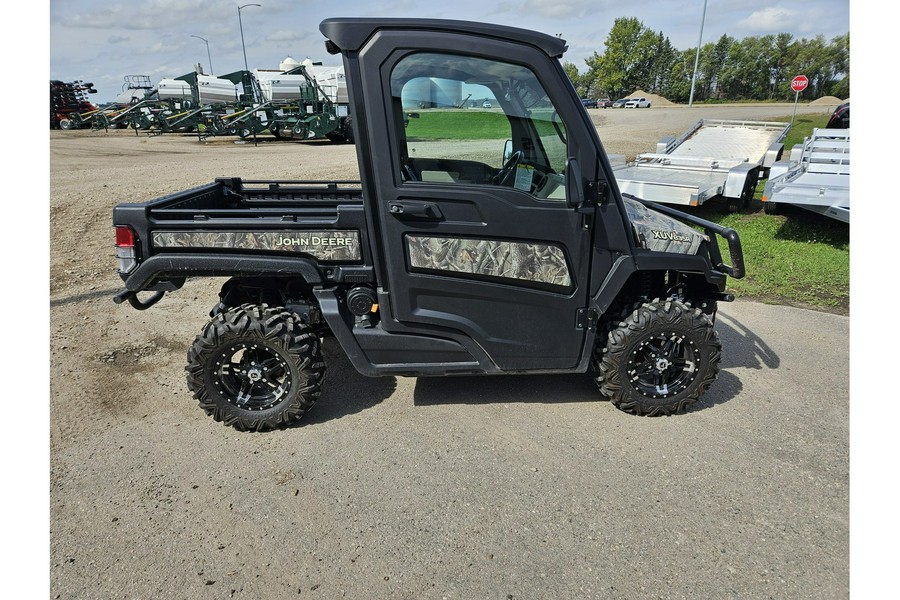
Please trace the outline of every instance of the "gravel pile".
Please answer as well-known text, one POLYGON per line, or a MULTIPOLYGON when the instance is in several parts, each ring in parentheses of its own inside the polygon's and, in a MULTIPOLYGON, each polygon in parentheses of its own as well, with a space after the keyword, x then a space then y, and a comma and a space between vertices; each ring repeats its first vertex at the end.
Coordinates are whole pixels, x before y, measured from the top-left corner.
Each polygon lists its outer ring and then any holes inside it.
POLYGON ((628 96, 629 98, 644 97, 651 101, 651 106, 672 106, 674 103, 659 95, 648 93, 642 90, 638 89, 628 96))

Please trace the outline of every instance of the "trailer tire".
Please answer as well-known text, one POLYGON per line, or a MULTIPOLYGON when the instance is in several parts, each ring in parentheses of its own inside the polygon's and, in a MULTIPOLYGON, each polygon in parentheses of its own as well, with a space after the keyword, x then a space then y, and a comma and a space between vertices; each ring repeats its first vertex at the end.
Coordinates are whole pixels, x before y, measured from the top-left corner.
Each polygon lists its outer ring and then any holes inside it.
POLYGON ((241 431, 268 431, 297 423, 320 396, 325 370, 319 338, 295 315, 280 307, 246 304, 225 311, 213 317, 197 337, 188 353, 187 384, 202 409, 215 420, 241 431))
POLYGON ((74 128, 74 124, 71 120, 67 119, 61 119, 59 122, 59 128, 63 130, 70 130, 74 128))
POLYGON ((657 416, 674 414, 682 411, 701 397, 717 378, 721 353, 721 344, 710 317, 700 310, 678 300, 657 300, 641 304, 623 321, 609 331, 604 346, 596 349, 594 359, 597 383, 603 396, 609 399, 618 409, 637 415, 657 416))

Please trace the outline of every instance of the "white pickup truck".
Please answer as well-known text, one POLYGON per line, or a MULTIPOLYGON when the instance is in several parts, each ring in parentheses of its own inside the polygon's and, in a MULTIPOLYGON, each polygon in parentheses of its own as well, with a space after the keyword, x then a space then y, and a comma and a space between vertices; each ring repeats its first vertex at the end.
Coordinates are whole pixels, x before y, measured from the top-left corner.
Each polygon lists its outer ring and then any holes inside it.
POLYGON ((644 97, 635 97, 637 98, 632 98, 625 103, 624 108, 648 108, 651 106, 651 102, 644 97))

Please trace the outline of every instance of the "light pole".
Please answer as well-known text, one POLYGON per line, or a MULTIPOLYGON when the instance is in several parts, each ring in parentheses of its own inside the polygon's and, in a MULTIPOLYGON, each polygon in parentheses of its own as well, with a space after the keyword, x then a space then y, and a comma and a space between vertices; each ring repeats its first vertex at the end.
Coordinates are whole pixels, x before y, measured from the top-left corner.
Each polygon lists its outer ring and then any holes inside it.
POLYGON ((213 67, 211 63, 211 57, 209 47, 209 42, 203 37, 191 34, 190 37, 194 37, 200 39, 206 43, 210 73, 211 76, 214 72, 213 67))
POLYGON ((238 8, 239 24, 241 36, 243 54, 245 65, 245 71, 249 70, 247 62, 246 51, 244 41, 243 28, 242 30, 241 9, 251 6, 256 6, 261 7, 261 5, 253 3, 251 4, 239 5, 238 8))
POLYGON ((704 6, 701 23, 700 33, 694 67, 691 83, 691 88, 689 102, 689 107, 691 107, 693 102, 694 90, 695 83, 699 60, 704 25, 707 6, 707 0, 704 0, 704 6))

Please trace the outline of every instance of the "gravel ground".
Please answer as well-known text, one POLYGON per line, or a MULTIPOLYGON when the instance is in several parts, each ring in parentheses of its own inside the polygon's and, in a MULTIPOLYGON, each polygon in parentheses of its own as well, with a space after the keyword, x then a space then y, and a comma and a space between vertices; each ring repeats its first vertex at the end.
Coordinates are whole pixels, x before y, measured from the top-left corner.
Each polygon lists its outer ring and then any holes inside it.
MULTIPOLYGON (((588 376, 368 379, 356 374, 335 345, 326 345, 328 372, 322 399, 299 427, 263 435, 238 433, 205 417, 187 392, 183 372, 186 349, 205 322, 221 282, 196 279, 145 313, 111 303, 122 284, 115 272, 110 215, 116 202, 145 200, 232 175, 252 179, 351 179, 357 177, 355 147, 325 143, 238 143, 226 138, 203 144, 190 136, 136 137, 132 132, 50 132, 50 599, 378 598, 717 598, 831 599, 848 597, 848 319, 837 315, 738 301, 721 309, 718 327, 725 349, 723 373, 703 401, 686 415, 656 419, 631 417, 603 403, 588 376)), ((608 152, 630 155, 653 149, 659 136, 679 134, 699 117, 761 119, 790 115, 791 105, 704 109, 590 110, 608 152)))

